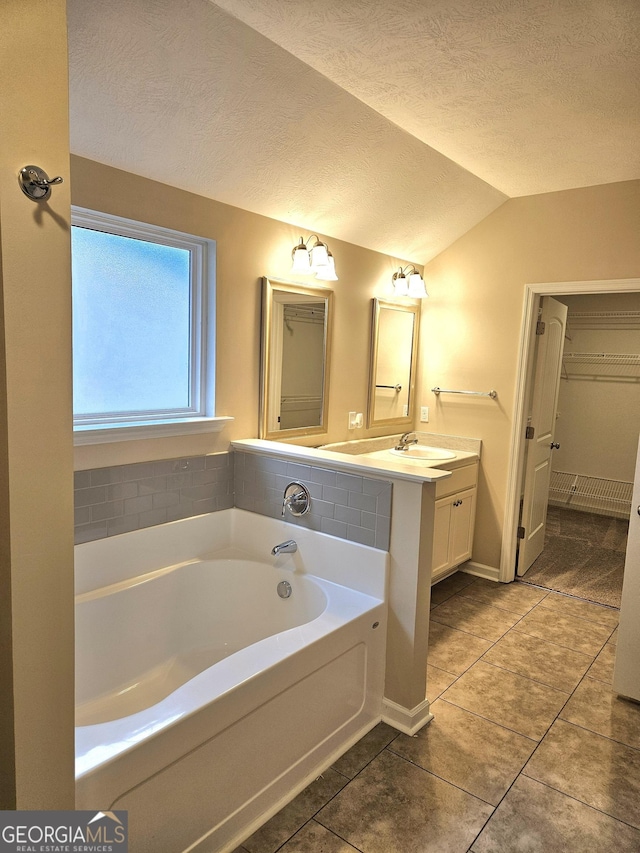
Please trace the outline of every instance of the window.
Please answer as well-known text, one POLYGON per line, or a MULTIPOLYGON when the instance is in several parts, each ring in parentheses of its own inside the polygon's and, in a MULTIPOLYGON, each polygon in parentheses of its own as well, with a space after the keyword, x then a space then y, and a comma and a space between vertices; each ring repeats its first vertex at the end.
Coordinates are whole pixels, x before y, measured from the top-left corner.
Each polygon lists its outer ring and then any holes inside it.
POLYGON ((74 209, 72 217, 73 349, 74 429, 79 442, 137 437, 141 427, 147 428, 144 434, 167 434, 184 431, 183 425, 211 427, 213 413, 213 276, 216 244, 205 239, 96 212, 74 209))

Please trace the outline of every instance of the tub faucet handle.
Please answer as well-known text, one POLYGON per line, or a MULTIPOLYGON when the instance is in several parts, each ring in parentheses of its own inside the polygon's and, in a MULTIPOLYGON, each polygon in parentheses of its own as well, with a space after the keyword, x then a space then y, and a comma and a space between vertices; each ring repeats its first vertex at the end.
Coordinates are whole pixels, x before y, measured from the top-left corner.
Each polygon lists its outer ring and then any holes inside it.
POLYGON ((300 483, 295 481, 288 484, 284 492, 282 511, 282 516, 285 517, 285 511, 288 509, 291 514, 295 516, 300 516, 307 513, 310 509, 310 494, 306 487, 300 483))

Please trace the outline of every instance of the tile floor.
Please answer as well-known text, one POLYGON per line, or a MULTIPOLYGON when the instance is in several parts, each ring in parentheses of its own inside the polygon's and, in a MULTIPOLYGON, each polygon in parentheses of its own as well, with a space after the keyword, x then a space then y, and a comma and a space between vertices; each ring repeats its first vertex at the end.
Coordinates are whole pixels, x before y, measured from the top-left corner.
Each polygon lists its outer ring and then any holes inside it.
POLYGON ((544 549, 522 580, 533 584, 615 607, 620 606, 629 521, 570 509, 565 507, 548 506, 547 522, 544 549))
POLYGON ((433 588, 427 691, 435 719, 412 738, 380 723, 309 787, 239 847, 235 853, 405 853, 611 853, 640 852, 640 705, 614 697, 611 688, 618 611, 520 583, 500 585, 459 573, 433 588))

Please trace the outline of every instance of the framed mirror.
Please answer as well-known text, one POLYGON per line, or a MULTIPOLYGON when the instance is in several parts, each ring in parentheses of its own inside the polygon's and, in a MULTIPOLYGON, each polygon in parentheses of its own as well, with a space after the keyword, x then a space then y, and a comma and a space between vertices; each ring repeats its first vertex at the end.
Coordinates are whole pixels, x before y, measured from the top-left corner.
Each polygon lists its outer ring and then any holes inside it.
POLYGON ((260 438, 274 440, 326 433, 327 427, 329 384, 329 366, 333 292, 327 288, 311 287, 265 278, 263 282, 262 344, 260 427, 260 438))
POLYGON ((370 379, 367 427, 390 425, 411 426, 413 419, 414 394, 417 360, 417 349, 420 313, 420 302, 416 300, 399 302, 375 298, 373 302, 373 312, 370 379))

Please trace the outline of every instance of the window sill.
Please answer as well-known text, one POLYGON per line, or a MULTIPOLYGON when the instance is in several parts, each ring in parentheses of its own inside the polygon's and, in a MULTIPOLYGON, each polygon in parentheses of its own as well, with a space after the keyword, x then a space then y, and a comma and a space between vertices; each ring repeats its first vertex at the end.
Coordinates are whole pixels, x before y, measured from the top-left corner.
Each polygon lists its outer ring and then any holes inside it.
POLYGON ((74 445, 89 445, 184 435, 191 434, 220 432, 226 424, 233 421, 234 417, 215 417, 211 418, 196 418, 177 421, 168 420, 149 423, 138 423, 116 424, 100 427, 92 425, 74 427, 74 445))

